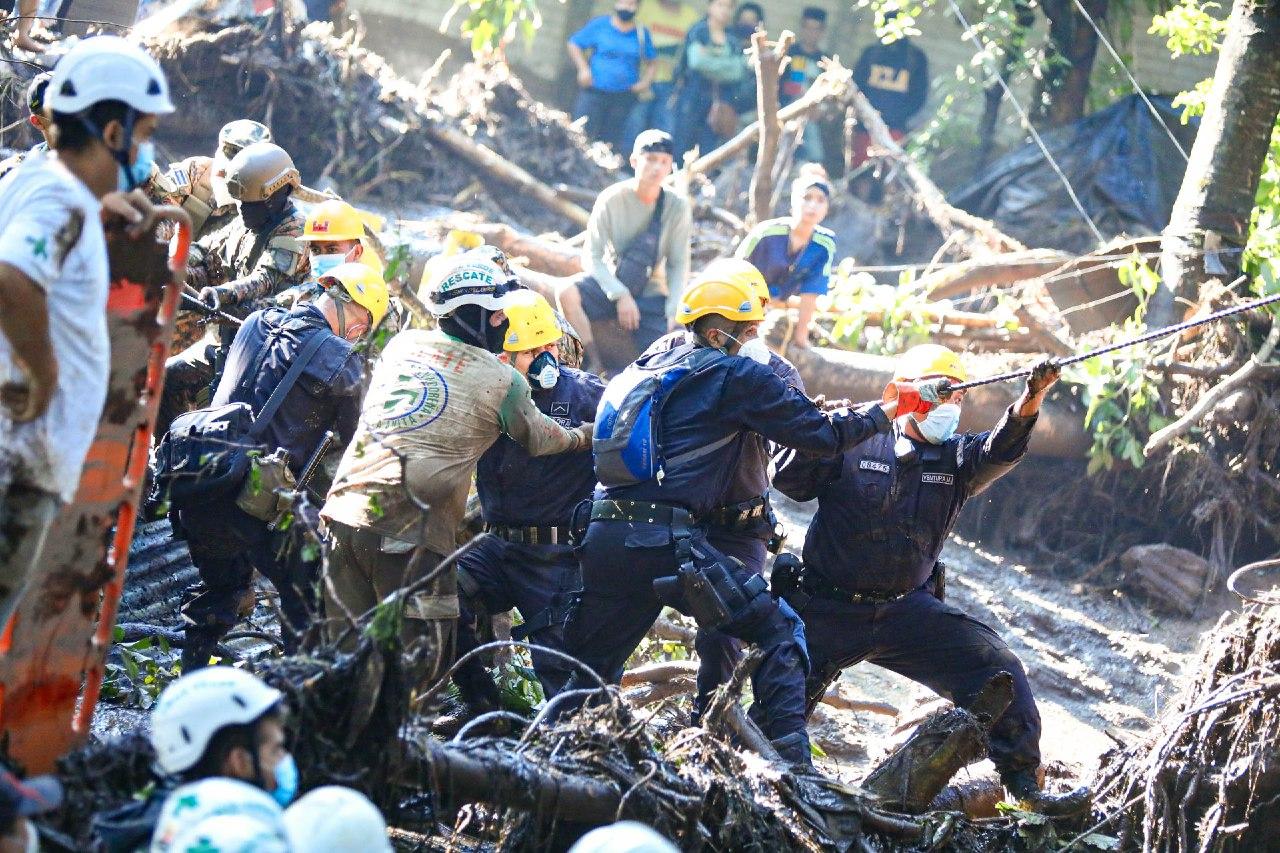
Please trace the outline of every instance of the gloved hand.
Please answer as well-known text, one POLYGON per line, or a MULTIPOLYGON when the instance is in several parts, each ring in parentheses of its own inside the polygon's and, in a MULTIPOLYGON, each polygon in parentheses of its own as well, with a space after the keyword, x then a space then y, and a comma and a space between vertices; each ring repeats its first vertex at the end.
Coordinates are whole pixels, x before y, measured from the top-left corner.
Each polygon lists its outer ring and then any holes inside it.
POLYGON ((896 400, 898 404, 895 417, 900 417, 912 414, 926 414, 936 406, 936 402, 924 399, 919 388, 916 383, 900 381, 893 381, 887 385, 884 397, 885 402, 892 402, 896 400))
POLYGON ((198 298, 201 303, 211 311, 218 311, 221 307, 221 295, 216 287, 205 287, 200 290, 198 298))
POLYGON ((1031 374, 1026 381, 1027 395, 1036 396, 1044 393, 1060 378, 1061 370, 1054 358, 1045 358, 1034 366, 1031 374))
POLYGON ((922 400, 935 404, 947 402, 951 396, 950 389, 953 383, 950 379, 945 378, 929 379, 914 383, 922 400))

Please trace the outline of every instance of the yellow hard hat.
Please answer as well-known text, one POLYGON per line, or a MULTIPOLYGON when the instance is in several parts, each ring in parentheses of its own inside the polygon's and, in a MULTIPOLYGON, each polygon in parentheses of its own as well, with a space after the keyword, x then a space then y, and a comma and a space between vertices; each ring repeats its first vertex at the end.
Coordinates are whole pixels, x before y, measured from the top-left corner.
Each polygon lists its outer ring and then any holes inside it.
POLYGON ((385 279, 384 273, 385 269, 383 262, 375 251, 366 245, 362 253, 357 262, 369 268, 375 272, 380 279, 385 279))
POLYGON ((945 346, 934 344, 923 344, 911 348, 900 356, 895 366, 895 381, 913 380, 931 377, 945 377, 960 382, 968 382, 968 374, 957 354, 945 346))
POLYGON ((519 300, 505 309, 509 324, 503 346, 506 352, 518 352, 542 347, 560 340, 564 333, 553 308, 543 296, 532 291, 521 291, 519 300))
POLYGON ((454 255, 460 252, 478 248, 484 244, 484 239, 479 234, 461 229, 451 229, 446 235, 443 245, 443 255, 454 255))
POLYGON ((709 268, 696 278, 683 293, 678 311, 677 320, 686 326, 707 315, 718 315, 736 322, 762 320, 765 316, 762 304, 753 285, 739 275, 723 276, 709 268))
POLYGON ((748 285, 759 299, 766 302, 771 298, 768 285, 761 272, 749 261, 739 258, 723 258, 712 261, 694 281, 702 281, 714 279, 726 282, 739 282, 748 285))
POLYGON ((387 313, 389 304, 389 293, 386 285, 381 276, 368 266, 359 262, 349 262, 337 266, 319 279, 322 286, 331 279, 337 282, 352 302, 368 310, 372 317, 372 327, 378 326, 387 313))
POLYGON ((331 199, 315 206, 307 217, 303 234, 299 239, 303 241, 342 241, 362 239, 365 235, 364 226, 364 219, 359 211, 347 202, 337 199, 331 199))

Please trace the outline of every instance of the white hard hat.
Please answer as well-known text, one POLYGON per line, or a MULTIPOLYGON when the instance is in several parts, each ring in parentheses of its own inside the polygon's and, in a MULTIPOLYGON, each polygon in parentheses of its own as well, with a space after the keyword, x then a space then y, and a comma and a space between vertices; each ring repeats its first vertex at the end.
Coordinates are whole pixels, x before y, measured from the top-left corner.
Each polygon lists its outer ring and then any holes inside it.
POLYGON ((279 830, 254 817, 241 814, 234 815, 226 814, 208 818, 180 833, 168 848, 171 853, 294 853, 279 830))
POLYGON ((387 838, 385 820, 375 805, 359 791, 340 786, 324 786, 311 791, 289 807, 284 814, 284 823, 292 853, 346 853, 351 850, 371 853, 390 853, 393 849, 387 838))
POLYGON ((633 821, 623 821, 595 829, 581 837, 570 849, 569 853, 678 853, 678 849, 668 840, 651 828, 641 823, 633 821))
POLYGON ((204 754, 210 740, 217 731, 228 726, 249 724, 283 701, 283 694, 249 673, 232 667, 214 666, 198 670, 175 681, 162 692, 151 714, 151 742, 156 752, 158 766, 167 774, 179 773, 194 766, 204 754))
POLYGON ((157 61, 140 47, 117 36, 102 35, 86 39, 78 43, 57 63, 47 90, 45 103, 48 109, 65 114, 79 113, 100 102, 108 100, 121 101, 141 113, 166 114, 174 112, 165 75, 157 61))
POLYGON ((438 317, 450 314, 462 306, 473 305, 492 311, 502 310, 512 303, 514 297, 522 288, 518 280, 498 266, 482 251, 472 250, 448 259, 437 268, 427 287, 427 304, 432 314, 438 317))
POLYGON ((212 777, 176 788, 165 800, 152 836, 150 848, 151 853, 165 853, 187 849, 177 845, 185 838, 191 839, 193 831, 215 818, 225 817, 257 824, 279 840, 280 847, 271 849, 288 849, 282 810, 273 798, 261 789, 242 781, 221 777, 212 777))

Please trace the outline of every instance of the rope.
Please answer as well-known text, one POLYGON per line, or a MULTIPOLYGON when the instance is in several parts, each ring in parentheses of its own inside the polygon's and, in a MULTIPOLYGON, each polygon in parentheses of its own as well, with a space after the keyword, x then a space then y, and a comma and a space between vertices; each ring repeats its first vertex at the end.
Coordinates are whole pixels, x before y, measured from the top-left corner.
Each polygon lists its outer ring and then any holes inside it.
POLYGON ((1176 137, 1128 67, 1080 0, 1073 0, 1076 6, 1095 32, 1114 60, 1123 71, 1153 116, 1165 131, 1171 141, 1182 157, 1184 162, 1189 160, 1188 155, 1180 142, 1176 137))
MULTIPOLYGON (((1155 330, 1135 338, 1069 357, 1052 359, 1051 364, 1058 369, 1115 351, 1177 334, 1190 329, 1263 307, 1280 301, 1280 292, 1268 296, 1174 325, 1155 330)), ((947 385, 946 392, 970 389, 1032 375, 1033 367, 968 382, 947 385)), ((1243 280, 1243 276, 1230 286, 1233 286, 1243 280)))
MULTIPOLYGON (((993 69, 992 72, 1025 127, 1030 134, 1046 160, 1062 182, 1073 204, 1088 226, 1098 243, 1104 243, 1105 239, 1083 206, 1065 174, 1048 150, 1040 135, 1031 122, 1027 113, 1013 93, 1011 88, 999 71, 993 69)), ((978 42, 977 37, 955 0, 948 0, 950 7, 964 29, 963 38, 972 42, 980 53, 983 46, 978 42)))

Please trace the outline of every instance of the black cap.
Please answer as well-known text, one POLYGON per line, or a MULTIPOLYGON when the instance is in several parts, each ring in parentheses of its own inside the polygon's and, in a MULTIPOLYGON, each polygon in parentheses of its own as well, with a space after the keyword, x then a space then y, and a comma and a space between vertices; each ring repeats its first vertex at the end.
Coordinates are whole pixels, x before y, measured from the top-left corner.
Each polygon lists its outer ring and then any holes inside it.
POLYGON ((47 88, 52 78, 52 72, 46 71, 33 78, 26 91, 26 99, 31 115, 44 114, 45 106, 45 96, 47 88))
POLYGON ((649 129, 640 133, 634 141, 632 152, 633 156, 638 154, 650 152, 666 153, 674 156, 674 142, 671 134, 659 129, 649 129))
POLYGON ((42 776, 21 780, 10 771, 0 769, 0 814, 5 814, 26 817, 48 812, 60 807, 63 799, 63 788, 54 776, 42 776))

